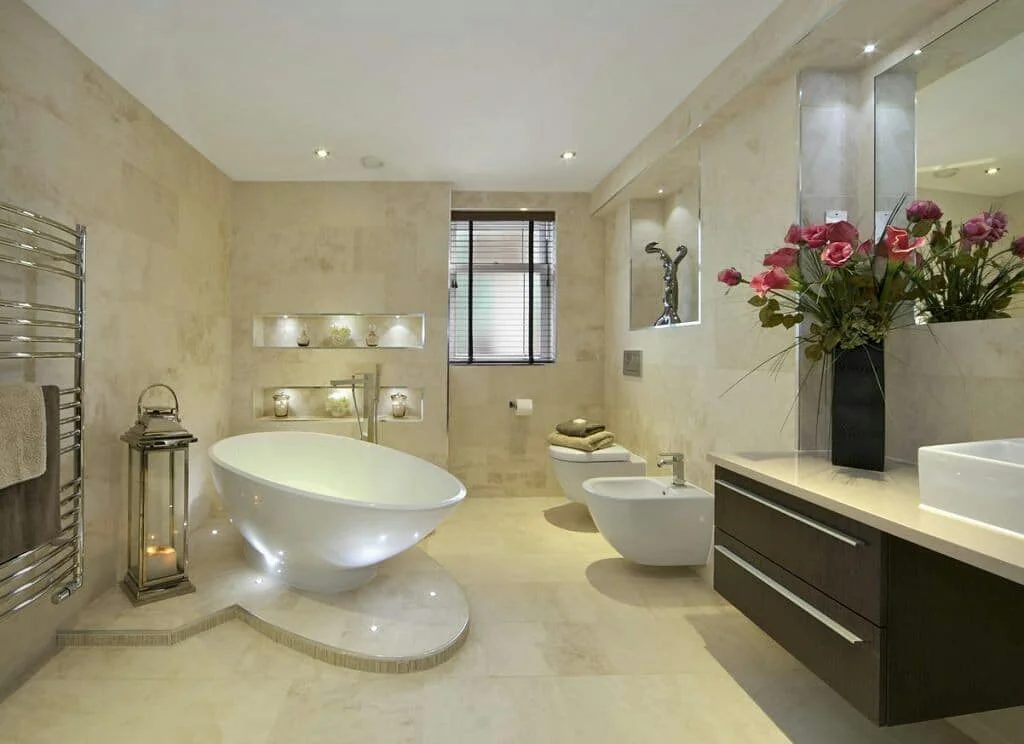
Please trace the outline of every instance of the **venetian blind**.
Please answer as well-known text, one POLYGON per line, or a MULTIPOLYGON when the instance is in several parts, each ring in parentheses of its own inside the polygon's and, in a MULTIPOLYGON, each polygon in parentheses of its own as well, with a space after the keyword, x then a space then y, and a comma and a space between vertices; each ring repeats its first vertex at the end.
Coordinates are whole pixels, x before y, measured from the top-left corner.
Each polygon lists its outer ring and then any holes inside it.
POLYGON ((472 364, 530 364, 549 363, 555 361, 555 288, 556 242, 555 216, 553 212, 493 212, 457 211, 452 213, 450 232, 450 254, 449 360, 453 363, 472 364))

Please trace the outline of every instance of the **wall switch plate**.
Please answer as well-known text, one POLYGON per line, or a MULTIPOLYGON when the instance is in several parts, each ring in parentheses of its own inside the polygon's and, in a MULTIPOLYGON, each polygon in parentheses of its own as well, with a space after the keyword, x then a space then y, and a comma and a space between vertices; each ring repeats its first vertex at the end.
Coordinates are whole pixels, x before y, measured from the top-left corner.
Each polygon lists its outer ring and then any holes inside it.
POLYGON ((848 220, 848 212, 844 210, 826 210, 825 215, 825 223, 830 224, 848 220))
POLYGON ((642 377, 643 353, 641 350, 623 350, 623 369, 622 374, 626 376, 641 378, 642 377))

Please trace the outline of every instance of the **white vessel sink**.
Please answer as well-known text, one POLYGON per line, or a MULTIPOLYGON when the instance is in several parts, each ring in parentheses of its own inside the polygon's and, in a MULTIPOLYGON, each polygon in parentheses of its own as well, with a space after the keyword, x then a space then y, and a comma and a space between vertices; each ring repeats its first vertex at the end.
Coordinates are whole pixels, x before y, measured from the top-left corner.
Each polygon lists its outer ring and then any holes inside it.
POLYGON ((923 447, 919 448, 918 462, 921 503, 923 507, 976 521, 1019 534, 1024 538, 1024 439, 1005 439, 923 447))

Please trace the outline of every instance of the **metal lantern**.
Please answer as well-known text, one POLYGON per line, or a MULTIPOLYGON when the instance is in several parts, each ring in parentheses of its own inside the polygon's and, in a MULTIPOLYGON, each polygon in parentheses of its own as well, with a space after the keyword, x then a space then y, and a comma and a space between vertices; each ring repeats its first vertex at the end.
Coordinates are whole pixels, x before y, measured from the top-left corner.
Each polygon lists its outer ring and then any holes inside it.
POLYGON ((122 587, 133 603, 137 605, 196 591, 188 578, 188 513, 189 445, 199 440, 182 426, 177 395, 168 385, 158 384, 144 389, 138 398, 136 423, 120 437, 129 447, 128 551, 127 570, 122 587), (174 407, 142 405, 148 391, 164 387, 174 399, 174 407))

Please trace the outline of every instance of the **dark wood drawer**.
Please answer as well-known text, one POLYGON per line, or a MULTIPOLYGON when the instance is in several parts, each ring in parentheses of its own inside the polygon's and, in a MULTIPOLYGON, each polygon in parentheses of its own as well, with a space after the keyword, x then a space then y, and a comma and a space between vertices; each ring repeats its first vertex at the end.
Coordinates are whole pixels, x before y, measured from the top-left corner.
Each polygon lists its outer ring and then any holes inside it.
POLYGON ((879 626, 886 626, 885 605, 884 534, 863 524, 810 504, 803 500, 720 467, 716 471, 715 496, 716 527, 778 564, 805 582, 879 626))
POLYGON ((714 581, 716 590, 862 713, 876 723, 884 721, 881 657, 885 631, 836 602, 720 530, 716 530, 714 581))

